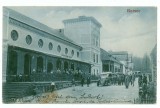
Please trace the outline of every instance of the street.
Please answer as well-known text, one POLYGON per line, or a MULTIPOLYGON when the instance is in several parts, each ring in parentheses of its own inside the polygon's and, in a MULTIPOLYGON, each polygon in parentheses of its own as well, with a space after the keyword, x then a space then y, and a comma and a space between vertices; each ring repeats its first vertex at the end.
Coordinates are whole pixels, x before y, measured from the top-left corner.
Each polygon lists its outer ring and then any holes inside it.
POLYGON ((72 87, 59 90, 55 91, 51 93, 47 93, 39 94, 35 96, 24 98, 20 100, 17 100, 16 104, 17 103, 76 103, 114 103, 124 103, 122 104, 129 103, 134 103, 134 100, 138 98, 138 79, 135 80, 135 85, 133 86, 129 85, 129 87, 127 90, 124 85, 119 85, 103 86, 97 87, 97 84, 95 83, 90 84, 90 85, 88 88, 87 85, 81 86, 72 87))

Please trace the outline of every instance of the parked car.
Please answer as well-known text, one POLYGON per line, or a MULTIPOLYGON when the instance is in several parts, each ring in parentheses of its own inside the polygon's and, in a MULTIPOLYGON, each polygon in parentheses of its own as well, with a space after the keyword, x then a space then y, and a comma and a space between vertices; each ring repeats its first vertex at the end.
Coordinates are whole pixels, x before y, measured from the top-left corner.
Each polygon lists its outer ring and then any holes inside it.
POLYGON ((105 86, 106 85, 110 85, 112 81, 111 82, 112 78, 112 72, 104 72, 102 73, 101 73, 99 77, 100 77, 98 83, 98 85, 105 86))

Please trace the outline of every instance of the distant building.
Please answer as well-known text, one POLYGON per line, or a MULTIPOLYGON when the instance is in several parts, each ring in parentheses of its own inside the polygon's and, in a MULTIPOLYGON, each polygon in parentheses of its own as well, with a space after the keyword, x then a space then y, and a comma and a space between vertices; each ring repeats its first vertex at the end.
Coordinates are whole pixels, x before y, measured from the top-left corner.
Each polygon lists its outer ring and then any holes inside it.
POLYGON ((124 65, 118 60, 109 53, 106 51, 102 49, 101 48, 101 53, 102 67, 102 72, 110 72, 115 73, 120 72, 118 73, 123 73, 123 67, 124 65))
POLYGON ((120 52, 110 52, 113 56, 114 57, 121 62, 124 66, 123 73, 130 72, 132 72, 133 68, 132 56, 130 53, 129 55, 127 51, 122 51, 120 52))

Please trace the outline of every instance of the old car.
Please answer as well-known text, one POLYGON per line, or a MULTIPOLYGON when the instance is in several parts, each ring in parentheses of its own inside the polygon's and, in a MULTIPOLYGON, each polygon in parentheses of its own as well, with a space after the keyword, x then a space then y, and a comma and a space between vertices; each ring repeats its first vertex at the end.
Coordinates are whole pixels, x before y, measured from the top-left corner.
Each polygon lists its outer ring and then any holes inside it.
POLYGON ((112 72, 104 72, 100 74, 98 83, 100 83, 97 85, 105 86, 106 85, 110 85, 112 81, 111 82, 112 78, 112 72))

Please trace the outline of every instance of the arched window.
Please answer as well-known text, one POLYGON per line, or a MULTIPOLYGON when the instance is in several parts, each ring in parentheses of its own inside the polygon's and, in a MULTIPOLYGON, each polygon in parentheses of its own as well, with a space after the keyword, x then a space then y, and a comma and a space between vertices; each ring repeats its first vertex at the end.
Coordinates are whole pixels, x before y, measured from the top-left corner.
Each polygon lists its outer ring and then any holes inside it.
POLYGON ((41 49, 43 46, 43 40, 41 39, 39 39, 38 44, 38 45, 41 49))
POLYGON ((68 62, 66 60, 64 63, 64 70, 67 71, 68 69, 68 62))
POLYGON ((71 63, 71 69, 74 70, 74 63, 71 63))
POLYGON ((50 42, 48 46, 50 51, 51 50, 53 49, 53 44, 50 42))
POLYGON ((47 67, 47 73, 51 73, 51 72, 53 69, 53 64, 50 62, 48 62, 47 67))
POLYGON ((43 71, 43 58, 41 56, 37 58, 37 71, 38 73, 42 73, 43 71))
POLYGON ((27 35, 26 38, 26 42, 29 46, 32 42, 32 37, 29 35, 27 35))
POLYGON ((61 46, 59 44, 57 47, 57 51, 60 52, 61 50, 61 46))
POLYGON ((71 51, 71 56, 75 55, 74 54, 74 50, 71 51))
POLYGON ((56 63, 56 65, 57 71, 59 69, 60 71, 61 67, 61 60, 59 58, 56 63))
POLYGON ((65 54, 68 54, 68 50, 69 49, 65 48, 65 54))
POLYGON ((18 55, 16 51, 10 51, 9 54, 9 70, 8 74, 11 75, 17 75, 17 63, 18 59, 17 61, 18 55))
POLYGON ((79 57, 79 52, 77 52, 77 57, 79 57))
POLYGON ((31 72, 31 56, 29 54, 25 54, 24 59, 24 73, 25 75, 29 75, 31 72))
POLYGON ((16 41, 18 38, 18 32, 16 30, 12 30, 11 33, 11 37, 13 41, 16 41))

